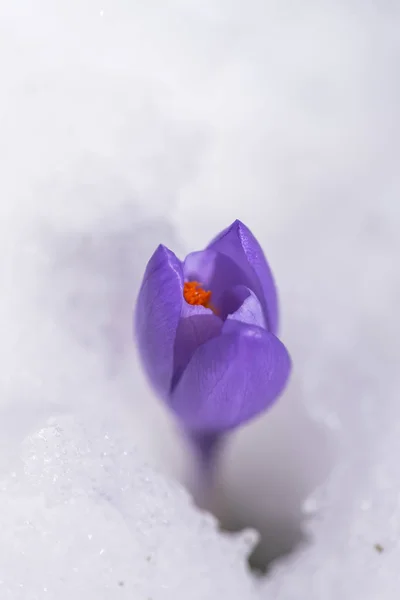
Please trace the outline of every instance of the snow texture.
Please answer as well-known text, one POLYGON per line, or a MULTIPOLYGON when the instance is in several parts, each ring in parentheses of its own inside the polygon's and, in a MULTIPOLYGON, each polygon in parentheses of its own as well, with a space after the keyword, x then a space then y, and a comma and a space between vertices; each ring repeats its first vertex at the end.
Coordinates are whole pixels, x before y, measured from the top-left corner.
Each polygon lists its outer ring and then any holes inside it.
POLYGON ((0 559, 2 570, 0 593, 4 600, 51 598, 66 599, 73 598, 156 598, 171 599, 183 597, 189 589, 192 598, 253 598, 255 585, 246 574, 244 560, 248 545, 255 539, 252 533, 232 539, 217 533, 215 517, 194 512, 186 493, 142 465, 128 440, 112 438, 105 424, 97 421, 87 426, 77 423, 71 416, 48 420, 45 426, 25 439, 21 451, 22 461, 18 468, 2 480, 0 489, 2 542, 0 559), (213 576, 216 564, 219 568, 218 582, 213 576), (207 563, 203 559, 207 551, 207 563))
POLYGON ((1 163, 0 192, 1 359, 0 394, 0 599, 11 600, 186 599, 397 600, 400 587, 400 473, 398 465, 400 430, 400 318, 400 240, 399 111, 400 7, 392 0, 370 3, 359 0, 287 3, 270 0, 77 1, 17 0, 0 4, 0 155, 1 163), (192 479, 190 455, 172 419, 150 391, 139 368, 130 325, 133 302, 147 260, 160 241, 181 255, 200 248, 237 217, 249 226, 264 247, 279 286, 282 318, 281 337, 293 357, 294 373, 286 393, 271 412, 242 429, 226 447, 213 506, 223 525, 258 529, 263 540, 255 559, 261 565, 279 556, 265 577, 255 577, 246 568, 246 555, 256 541, 251 531, 231 535, 218 532, 214 519, 198 511, 175 481, 192 479))

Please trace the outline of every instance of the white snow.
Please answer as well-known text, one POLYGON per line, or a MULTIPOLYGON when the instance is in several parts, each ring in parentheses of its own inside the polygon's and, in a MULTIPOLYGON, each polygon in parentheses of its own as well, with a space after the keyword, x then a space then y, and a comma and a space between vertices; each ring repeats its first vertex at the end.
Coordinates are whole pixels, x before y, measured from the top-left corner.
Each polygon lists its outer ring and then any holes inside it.
POLYGON ((398 597, 400 550, 399 400, 400 257, 399 101, 400 9, 395 2, 366 3, 359 0, 285 3, 271 0, 77 1, 17 0, 0 5, 0 194, 1 357, 0 398, 0 599, 138 599, 250 598, 288 600, 385 600, 398 597), (218 532, 214 520, 198 512, 174 480, 187 481, 191 462, 172 420, 149 389, 138 366, 130 325, 132 305, 146 261, 160 241, 182 256, 200 247, 237 217, 256 233, 271 263, 280 289, 283 338, 292 355, 295 368, 288 391, 273 410, 232 437, 221 465, 214 510, 224 524, 258 528, 264 541, 257 559, 262 563, 295 547, 292 555, 278 560, 263 579, 249 573, 244 563, 255 538, 249 532, 232 536, 218 532))
POLYGON ((0 483, 0 516, 2 539, 0 559, 1 569, 0 593, 3 600, 51 598, 95 598, 99 600, 114 598, 183 598, 190 589, 190 598, 255 598, 255 585, 246 574, 244 559, 249 545, 255 540, 252 532, 231 538, 216 532, 216 520, 208 515, 195 512, 186 493, 142 464, 129 440, 111 433, 109 424, 98 420, 88 424, 79 423, 69 416, 50 420, 25 440, 21 453, 22 463, 0 483), (218 564, 218 578, 213 577, 218 564))

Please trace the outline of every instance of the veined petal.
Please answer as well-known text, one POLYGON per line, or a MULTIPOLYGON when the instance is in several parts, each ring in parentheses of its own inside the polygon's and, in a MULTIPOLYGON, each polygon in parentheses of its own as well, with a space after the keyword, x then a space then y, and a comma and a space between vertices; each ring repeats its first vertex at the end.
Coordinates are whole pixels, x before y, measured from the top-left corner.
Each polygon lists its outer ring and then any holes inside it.
POLYGON ((174 365, 171 389, 173 389, 179 380, 183 372, 197 348, 212 338, 220 334, 223 324, 222 320, 214 314, 212 310, 200 305, 191 305, 184 301, 182 307, 181 318, 178 325, 175 342, 174 355, 174 365))
POLYGON ((269 331, 276 334, 278 327, 278 305, 276 288, 271 271, 261 247, 256 239, 249 229, 237 219, 230 227, 225 230, 216 238, 210 243, 207 249, 212 250, 230 257, 250 279, 252 283, 251 287, 258 297, 263 307, 267 321, 269 331))
POLYGON ((185 279, 194 281, 198 281, 208 289, 210 288, 211 284, 215 277, 217 257, 217 252, 210 250, 203 250, 201 251, 196 251, 188 254, 183 263, 183 270, 185 279))
POLYGON ((251 277, 230 257, 224 254, 210 249, 205 250, 191 253, 186 258, 183 264, 184 275, 185 279, 199 281, 204 287, 212 292, 211 302, 220 317, 224 320, 230 312, 234 312, 241 304, 243 300, 238 300, 232 290, 240 287, 251 288, 255 275, 247 265, 247 269, 250 273, 251 277))
POLYGON ((161 244, 156 250, 148 263, 138 297, 135 312, 135 328, 140 355, 146 372, 150 381, 160 395, 167 398, 170 388, 173 374, 175 338, 181 314, 183 299, 183 275, 182 264, 173 252, 161 244))
POLYGON ((242 301, 238 309, 227 317, 228 320, 234 320, 251 325, 255 325, 267 330, 267 325, 263 309, 261 304, 257 297, 250 289, 243 286, 236 286, 231 292, 242 299, 242 301))
POLYGON ((289 376, 291 362, 285 346, 271 333, 259 327, 247 325, 229 318, 225 323, 221 334, 202 345, 196 350, 171 395, 170 402, 172 409, 189 430, 207 432, 221 432, 232 428, 250 419, 269 407, 282 391, 289 376))

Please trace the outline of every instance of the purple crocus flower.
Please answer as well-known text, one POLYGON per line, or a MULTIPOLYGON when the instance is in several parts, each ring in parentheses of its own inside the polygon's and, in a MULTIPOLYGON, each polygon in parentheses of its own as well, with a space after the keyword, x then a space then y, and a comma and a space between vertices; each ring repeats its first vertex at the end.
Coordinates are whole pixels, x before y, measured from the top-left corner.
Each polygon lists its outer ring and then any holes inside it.
POLYGON ((277 293, 271 272, 260 245, 247 227, 239 221, 235 221, 232 225, 218 235, 205 250, 190 253, 182 263, 172 251, 162 245, 158 247, 148 263, 137 301, 135 323, 137 342, 144 368, 151 383, 177 417, 186 433, 197 442, 205 456, 211 440, 251 419, 269 407, 281 393, 288 379, 291 363, 287 350, 277 336, 278 320, 277 293))

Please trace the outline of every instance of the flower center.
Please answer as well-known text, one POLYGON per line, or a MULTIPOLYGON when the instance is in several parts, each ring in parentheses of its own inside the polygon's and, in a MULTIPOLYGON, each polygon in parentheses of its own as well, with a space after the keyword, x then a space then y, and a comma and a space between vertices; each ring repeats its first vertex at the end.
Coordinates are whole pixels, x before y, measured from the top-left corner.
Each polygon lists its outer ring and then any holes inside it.
POLYGON ((192 281, 188 282, 185 282, 184 285, 183 295, 187 303, 194 305, 201 305, 207 308, 212 308, 210 304, 211 295, 211 291, 207 291, 202 288, 200 283, 196 281, 192 281))

